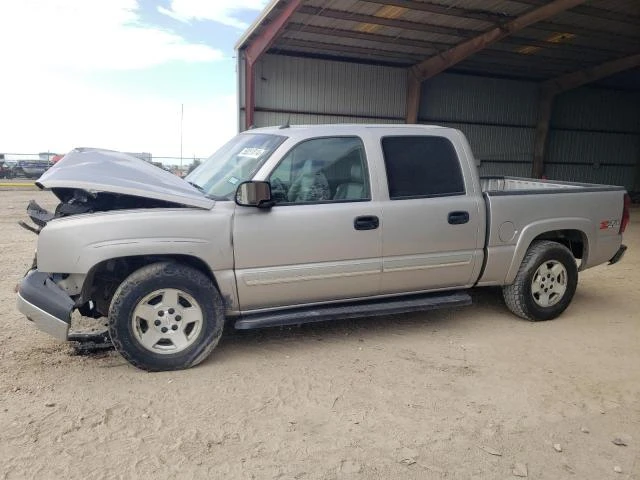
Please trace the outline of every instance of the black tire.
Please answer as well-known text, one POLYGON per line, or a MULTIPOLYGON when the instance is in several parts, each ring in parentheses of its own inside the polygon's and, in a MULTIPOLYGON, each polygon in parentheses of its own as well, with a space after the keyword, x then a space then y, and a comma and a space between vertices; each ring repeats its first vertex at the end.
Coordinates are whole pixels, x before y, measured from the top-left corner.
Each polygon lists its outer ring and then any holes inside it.
POLYGON ((542 240, 533 242, 526 253, 513 284, 503 287, 503 294, 505 302, 510 311, 520 317, 532 321, 541 321, 555 319, 568 307, 575 293, 578 280, 578 274, 576 262, 570 250, 562 244, 556 242, 542 240), (535 274, 542 265, 551 262, 556 262, 561 264, 566 271, 566 289, 561 297, 552 306, 542 306, 535 300, 532 286, 535 274))
POLYGON ((172 262, 161 262, 148 265, 134 272, 125 279, 114 294, 109 311, 109 333, 116 350, 130 363, 138 368, 149 371, 164 371, 185 369, 196 365, 208 357, 219 341, 224 327, 224 308, 222 299, 218 291, 209 278, 201 272, 188 266, 172 262), (146 348, 134 334, 132 322, 133 313, 145 296, 162 289, 176 289, 189 295, 197 302, 202 314, 202 324, 199 332, 193 342, 185 349, 176 353, 156 353, 146 348))

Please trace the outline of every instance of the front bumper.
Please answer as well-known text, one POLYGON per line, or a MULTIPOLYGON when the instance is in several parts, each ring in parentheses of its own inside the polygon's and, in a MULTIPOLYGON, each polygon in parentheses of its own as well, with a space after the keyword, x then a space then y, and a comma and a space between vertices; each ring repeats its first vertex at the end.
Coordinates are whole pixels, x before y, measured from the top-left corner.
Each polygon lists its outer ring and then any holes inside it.
POLYGON ((71 319, 71 313, 74 307, 74 302, 65 291, 55 284, 48 274, 32 269, 19 284, 17 302, 17 309, 30 320, 34 322, 37 328, 61 340, 67 340, 71 319))
POLYGON ((609 261, 609 265, 612 265, 619 262, 623 257, 627 249, 627 245, 621 245, 617 252, 616 253, 609 261))

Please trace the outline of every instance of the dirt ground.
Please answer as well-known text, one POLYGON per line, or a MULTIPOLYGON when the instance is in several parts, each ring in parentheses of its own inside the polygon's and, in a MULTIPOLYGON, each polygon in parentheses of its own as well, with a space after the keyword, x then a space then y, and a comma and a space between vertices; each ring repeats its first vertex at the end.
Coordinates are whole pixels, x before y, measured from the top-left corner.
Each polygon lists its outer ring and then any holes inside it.
POLYGON ((453 310, 227 334, 209 359, 189 371, 149 374, 131 367, 115 351, 89 356, 75 356, 72 349, 37 330, 16 311, 13 288, 30 264, 37 237, 16 225, 31 197, 52 208, 55 198, 46 192, 0 188, 0 303, 0 478, 92 478, 359 479, 506 479, 517 473, 536 479, 640 479, 640 210, 634 209, 624 242, 631 247, 623 261, 615 266, 602 266, 582 273, 572 306, 555 322, 531 323, 516 318, 507 311, 497 289, 476 292, 474 306, 453 310), (613 444, 617 436, 628 446, 613 444))

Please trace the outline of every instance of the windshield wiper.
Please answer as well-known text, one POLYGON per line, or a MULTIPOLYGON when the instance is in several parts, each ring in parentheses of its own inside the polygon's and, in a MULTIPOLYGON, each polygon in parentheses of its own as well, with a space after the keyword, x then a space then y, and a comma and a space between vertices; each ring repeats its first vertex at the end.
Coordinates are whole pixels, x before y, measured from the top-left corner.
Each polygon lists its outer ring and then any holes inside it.
POLYGON ((204 188, 196 183, 191 181, 187 181, 187 184, 188 183, 204 194, 204 196, 210 199, 215 200, 221 201, 222 200, 229 200, 227 197, 208 194, 204 188))
POLYGON ((206 193, 205 189, 201 186, 196 183, 191 181, 187 181, 187 183, 188 183, 192 186, 199 190, 200 192, 205 193, 206 193))

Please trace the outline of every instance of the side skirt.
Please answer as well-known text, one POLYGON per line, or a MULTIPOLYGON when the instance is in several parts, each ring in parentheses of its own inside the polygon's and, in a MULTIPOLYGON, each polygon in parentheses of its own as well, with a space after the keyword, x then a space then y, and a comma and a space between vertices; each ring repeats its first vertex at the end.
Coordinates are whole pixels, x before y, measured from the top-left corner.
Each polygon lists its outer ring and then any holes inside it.
POLYGON ((442 308, 468 306, 472 303, 471 296, 465 291, 456 291, 421 295, 417 295, 348 303, 325 305, 289 309, 277 312, 268 312, 243 315, 235 322, 235 328, 242 330, 278 326, 282 326, 324 321, 366 317, 390 315, 402 313, 432 310, 442 308))

